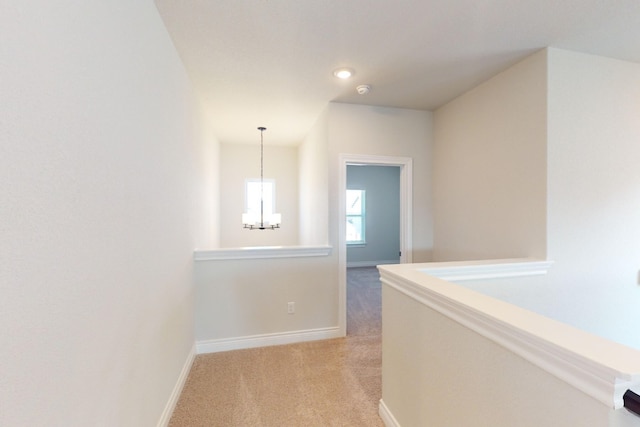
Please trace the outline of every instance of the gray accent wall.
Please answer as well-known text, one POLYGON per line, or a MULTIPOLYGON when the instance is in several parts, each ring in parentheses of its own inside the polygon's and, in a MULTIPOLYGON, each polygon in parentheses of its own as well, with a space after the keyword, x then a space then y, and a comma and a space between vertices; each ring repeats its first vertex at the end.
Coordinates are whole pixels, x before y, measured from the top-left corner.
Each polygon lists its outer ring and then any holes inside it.
POLYGON ((347 165, 347 188, 366 190, 365 202, 366 206, 366 211, 365 245, 347 245, 347 267, 369 266, 399 262, 400 238, 400 166, 347 165))

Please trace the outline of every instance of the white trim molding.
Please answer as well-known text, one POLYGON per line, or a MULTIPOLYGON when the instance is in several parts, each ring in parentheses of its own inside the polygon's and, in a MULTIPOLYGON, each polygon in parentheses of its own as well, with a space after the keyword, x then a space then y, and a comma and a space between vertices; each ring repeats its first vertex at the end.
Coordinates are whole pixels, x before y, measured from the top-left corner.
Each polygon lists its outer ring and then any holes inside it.
POLYGON ((196 354, 196 346, 193 345, 188 355, 168 401, 157 425, 159 427, 167 427, 172 415, 183 389, 194 361, 196 354))
POLYGON ((213 353, 232 350, 244 349, 304 342, 342 337, 339 327, 331 327, 308 330, 294 331, 230 338, 200 341, 196 342, 196 350, 197 354, 213 353))
POLYGON ((274 246, 254 247, 226 248, 207 250, 194 250, 194 261, 211 261, 224 260, 247 259, 284 258, 309 257, 315 257, 328 256, 332 250, 332 246, 274 246))
POLYGON ((520 259, 506 259, 483 261, 450 262, 438 263, 429 263, 427 267, 421 269, 421 271, 431 276, 437 277, 444 280, 456 282, 460 281, 484 279, 516 277, 539 275, 546 275, 554 261, 532 259, 534 258, 522 258, 520 259))
POLYGON ((395 260, 388 260, 366 261, 357 261, 347 262, 347 268, 366 267, 374 267, 380 265, 394 264, 398 264, 399 260, 397 259, 395 260))
MULTIPOLYGON (((392 265, 379 267, 382 283, 403 293, 411 298, 495 342, 611 408, 618 409, 623 406, 623 395, 626 390, 640 386, 640 351, 589 333, 555 320, 487 296, 451 282, 432 276, 430 272, 444 266, 437 264, 392 265)), ((477 262, 472 262, 481 278, 505 277, 511 265, 515 273, 525 273, 526 269, 521 264, 526 261, 521 260, 500 260, 504 265, 504 269, 491 267, 481 273, 477 262), (493 269, 495 276, 488 274, 493 269)), ((456 263, 447 267, 447 277, 465 276, 464 263, 456 263), (454 270, 462 268, 459 274, 454 270)), ((484 261, 487 266, 499 264, 499 261, 484 261)), ((528 274, 538 270, 534 268, 528 274)))
POLYGON ((379 404, 379 414, 383 422, 386 427, 400 427, 400 425, 382 399, 380 399, 379 404))

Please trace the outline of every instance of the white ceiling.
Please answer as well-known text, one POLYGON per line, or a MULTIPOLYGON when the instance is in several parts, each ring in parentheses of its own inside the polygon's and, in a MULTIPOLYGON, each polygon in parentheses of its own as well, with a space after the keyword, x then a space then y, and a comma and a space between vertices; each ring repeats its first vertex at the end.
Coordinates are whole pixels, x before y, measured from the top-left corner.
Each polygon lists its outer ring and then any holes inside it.
POLYGON ((537 50, 549 46, 621 59, 640 63, 640 0, 154 0, 197 92, 204 102, 216 136, 223 143, 259 143, 258 126, 266 126, 265 144, 299 144, 329 101, 428 110, 433 110, 537 50), (352 67, 357 73, 349 81, 340 81, 332 75, 333 70, 342 66, 352 67), (354 87, 360 84, 373 85, 369 95, 358 95, 354 87))

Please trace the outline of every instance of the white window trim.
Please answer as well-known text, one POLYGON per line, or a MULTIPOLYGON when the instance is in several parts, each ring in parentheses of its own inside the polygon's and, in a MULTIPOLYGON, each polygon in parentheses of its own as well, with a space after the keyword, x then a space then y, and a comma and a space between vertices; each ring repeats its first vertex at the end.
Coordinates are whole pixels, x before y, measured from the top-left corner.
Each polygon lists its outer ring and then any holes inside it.
MULTIPOLYGON (((346 190, 349 191, 349 190, 358 191, 362 192, 363 198, 362 196, 363 201, 360 215, 350 215, 345 212, 345 217, 347 221, 349 217, 360 217, 362 226, 361 231, 362 239, 357 241, 351 241, 347 240, 345 234, 345 239, 347 246, 352 247, 362 247, 366 246, 367 242, 366 223, 367 212, 366 207, 366 189, 358 188, 347 188, 346 190)), ((345 190, 345 195, 347 194, 345 190)))

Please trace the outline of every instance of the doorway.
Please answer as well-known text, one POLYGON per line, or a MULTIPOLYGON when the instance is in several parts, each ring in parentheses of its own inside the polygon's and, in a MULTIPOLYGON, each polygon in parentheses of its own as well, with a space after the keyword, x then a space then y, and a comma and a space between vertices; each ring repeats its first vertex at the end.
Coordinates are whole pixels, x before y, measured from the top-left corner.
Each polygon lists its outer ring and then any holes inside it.
POLYGON ((370 267, 382 264, 399 264, 400 242, 400 170, 399 166, 354 165, 348 164, 347 169, 346 211, 347 268, 358 267, 370 267))
POLYGON ((400 167, 400 203, 399 258, 400 263, 408 263, 412 262, 412 165, 412 158, 365 155, 356 155, 340 154, 339 159, 340 164, 339 173, 339 203, 338 226, 339 231, 338 244, 339 272, 339 325, 341 334, 346 336, 347 292, 347 259, 346 226, 347 219, 346 210, 347 166, 352 165, 395 166, 400 167))
POLYGON ((346 276, 347 292, 347 337, 381 337, 381 284, 376 266, 382 264, 399 264, 400 216, 400 166, 357 165, 347 164, 346 214, 347 270, 346 276))

